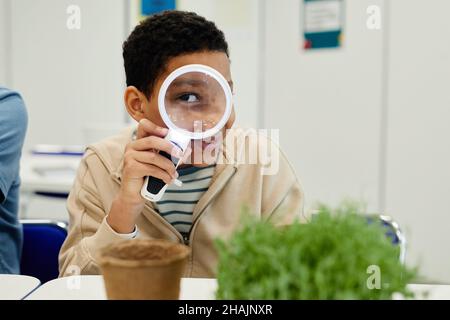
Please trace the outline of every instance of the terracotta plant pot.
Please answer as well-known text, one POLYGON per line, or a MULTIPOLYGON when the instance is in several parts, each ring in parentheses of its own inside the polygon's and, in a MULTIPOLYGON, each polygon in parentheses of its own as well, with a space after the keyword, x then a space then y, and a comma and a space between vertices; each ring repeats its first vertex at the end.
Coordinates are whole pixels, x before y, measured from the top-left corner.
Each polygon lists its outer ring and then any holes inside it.
POLYGON ((98 256, 98 262, 103 276, 108 299, 131 299, 135 300, 142 299, 172 300, 179 299, 180 289, 180 283, 190 252, 190 248, 182 244, 170 242, 165 240, 136 239, 134 240, 126 240, 115 243, 106 247, 101 250, 98 256))

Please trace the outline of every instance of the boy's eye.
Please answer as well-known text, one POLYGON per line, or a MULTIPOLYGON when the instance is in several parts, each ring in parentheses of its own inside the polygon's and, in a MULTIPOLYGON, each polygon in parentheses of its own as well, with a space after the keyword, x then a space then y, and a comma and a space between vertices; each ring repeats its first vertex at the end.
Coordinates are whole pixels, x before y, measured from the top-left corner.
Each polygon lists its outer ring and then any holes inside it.
POLYGON ((184 102, 191 103, 198 102, 199 100, 196 94, 191 93, 187 93, 180 95, 179 98, 177 98, 184 102))

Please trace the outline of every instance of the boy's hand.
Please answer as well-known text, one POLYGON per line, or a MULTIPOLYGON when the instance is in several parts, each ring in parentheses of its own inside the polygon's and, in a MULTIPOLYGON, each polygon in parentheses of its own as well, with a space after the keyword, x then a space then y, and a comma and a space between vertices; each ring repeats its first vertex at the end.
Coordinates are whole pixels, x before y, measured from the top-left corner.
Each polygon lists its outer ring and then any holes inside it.
POLYGON ((118 233, 129 233, 133 232, 136 218, 143 209, 145 200, 140 193, 142 187, 146 176, 152 176, 161 179, 166 183, 170 183, 178 177, 174 164, 168 159, 158 154, 158 151, 163 151, 177 158, 183 157, 181 151, 163 138, 167 135, 168 129, 160 127, 146 119, 139 121, 136 140, 129 143, 125 148, 124 163, 122 170, 122 177, 120 190, 113 203, 107 219, 108 224, 118 233))

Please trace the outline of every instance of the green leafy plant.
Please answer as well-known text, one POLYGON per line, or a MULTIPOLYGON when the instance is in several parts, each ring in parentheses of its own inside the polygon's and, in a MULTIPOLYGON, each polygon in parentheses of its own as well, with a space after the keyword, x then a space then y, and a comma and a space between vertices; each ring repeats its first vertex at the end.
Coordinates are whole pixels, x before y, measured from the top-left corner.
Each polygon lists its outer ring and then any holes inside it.
POLYGON ((360 206, 353 203, 344 203, 337 208, 333 209, 322 204, 310 222, 303 224, 298 222, 279 228, 270 223, 250 218, 248 210, 244 210, 241 227, 227 241, 215 240, 219 254, 217 299, 391 299, 394 293, 400 293, 405 297, 411 297, 412 293, 405 287, 416 275, 416 271, 408 268, 399 261, 399 247, 393 245, 381 223, 368 223, 360 206))

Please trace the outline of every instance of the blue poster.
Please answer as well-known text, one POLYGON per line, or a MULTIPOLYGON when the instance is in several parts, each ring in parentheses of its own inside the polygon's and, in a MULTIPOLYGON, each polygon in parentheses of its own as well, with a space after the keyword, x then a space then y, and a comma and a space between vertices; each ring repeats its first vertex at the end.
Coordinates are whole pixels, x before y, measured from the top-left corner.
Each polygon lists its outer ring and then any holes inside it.
POLYGON ((143 16, 147 16, 167 10, 172 10, 176 9, 176 0, 141 0, 141 15, 143 16))
POLYGON ((336 48, 341 46, 343 38, 344 10, 344 0, 303 0, 304 5, 303 8, 303 29, 304 37, 303 48, 306 50, 326 48, 336 48))

